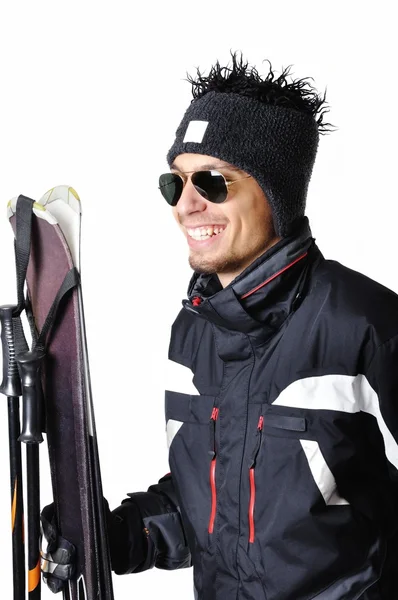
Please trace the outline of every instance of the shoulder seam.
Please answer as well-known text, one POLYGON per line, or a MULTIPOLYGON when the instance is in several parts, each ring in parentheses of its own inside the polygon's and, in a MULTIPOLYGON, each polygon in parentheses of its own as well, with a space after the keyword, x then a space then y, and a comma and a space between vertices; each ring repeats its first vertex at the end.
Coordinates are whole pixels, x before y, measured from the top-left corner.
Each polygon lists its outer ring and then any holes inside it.
POLYGON ((398 332, 396 332, 388 338, 380 343, 376 348, 371 359, 370 360, 365 372, 371 371, 372 370, 374 361, 377 355, 382 348, 393 340, 398 337, 398 332))

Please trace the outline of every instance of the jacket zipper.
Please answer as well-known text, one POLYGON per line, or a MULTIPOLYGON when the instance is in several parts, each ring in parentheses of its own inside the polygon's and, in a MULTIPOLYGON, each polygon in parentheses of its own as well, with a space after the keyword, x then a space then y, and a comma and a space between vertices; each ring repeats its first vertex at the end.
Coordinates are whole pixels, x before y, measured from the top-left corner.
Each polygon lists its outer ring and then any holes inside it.
POLYGON ((257 441, 255 449, 250 462, 249 469, 250 496, 249 503, 249 509, 248 513, 249 521, 249 542, 254 544, 255 534, 254 511, 255 507, 255 498, 256 494, 255 479, 255 468, 257 456, 261 445, 262 432, 263 426, 263 416, 260 416, 257 427, 257 441))
POLYGON ((214 524, 216 513, 217 502, 216 489, 215 475, 216 467, 216 445, 215 438, 216 422, 218 418, 219 414, 219 408, 214 407, 211 414, 210 423, 210 433, 211 447, 210 454, 212 458, 210 465, 210 477, 211 499, 211 510, 208 528, 208 533, 212 535, 214 528, 214 524))

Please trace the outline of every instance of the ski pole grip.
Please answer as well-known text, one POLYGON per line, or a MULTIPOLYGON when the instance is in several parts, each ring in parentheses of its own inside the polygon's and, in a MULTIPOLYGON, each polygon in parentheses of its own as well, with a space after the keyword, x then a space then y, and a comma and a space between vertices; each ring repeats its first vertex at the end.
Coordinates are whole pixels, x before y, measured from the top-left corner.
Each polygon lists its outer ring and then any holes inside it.
POLYGON ((44 352, 40 350, 34 350, 23 353, 17 356, 17 362, 19 366, 22 384, 23 408, 23 426, 19 441, 26 443, 39 443, 43 441, 41 430, 41 423, 39 405, 39 399, 37 390, 39 382, 39 371, 41 362, 44 357, 44 352))
POLYGON ((8 305, 0 306, 1 339, 3 362, 3 379, 0 388, 0 392, 9 397, 17 397, 21 396, 21 384, 18 370, 18 366, 15 357, 15 344, 13 326, 13 312, 17 306, 8 305))

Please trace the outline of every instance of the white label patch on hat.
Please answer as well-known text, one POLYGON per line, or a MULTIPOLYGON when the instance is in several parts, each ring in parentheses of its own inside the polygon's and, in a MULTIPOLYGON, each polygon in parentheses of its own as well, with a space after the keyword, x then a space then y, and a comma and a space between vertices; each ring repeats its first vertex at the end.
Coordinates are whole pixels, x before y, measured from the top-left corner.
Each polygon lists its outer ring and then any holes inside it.
POLYGON ((205 121, 190 121, 187 128, 183 141, 183 143, 190 142, 201 143, 202 141, 209 122, 205 121))

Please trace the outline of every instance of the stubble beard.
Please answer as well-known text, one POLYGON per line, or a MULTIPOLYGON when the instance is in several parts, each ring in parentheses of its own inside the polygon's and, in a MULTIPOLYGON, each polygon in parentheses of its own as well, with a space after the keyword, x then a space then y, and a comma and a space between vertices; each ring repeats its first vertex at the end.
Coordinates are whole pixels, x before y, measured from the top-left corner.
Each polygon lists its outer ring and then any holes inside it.
POLYGON ((199 252, 191 252, 189 256, 189 263, 191 268, 195 271, 202 274, 222 274, 243 271, 251 261, 251 255, 253 258, 261 252, 261 248, 251 249, 248 248, 246 253, 245 251, 239 254, 230 249, 229 254, 221 253, 217 257, 217 252, 212 256, 207 256, 199 252))
POLYGON ((239 273, 246 269, 251 263, 268 249, 275 241, 272 235, 266 238, 260 237, 251 247, 243 248, 240 253, 235 252, 231 248, 228 253, 223 253, 206 256, 206 253, 191 251, 189 257, 189 264, 192 269, 198 273, 205 274, 214 274, 239 273))
POLYGON ((225 273, 228 272, 235 271, 240 268, 243 261, 241 257, 232 255, 219 257, 207 258, 197 253, 191 253, 189 256, 189 265, 195 272, 203 274, 225 273))

